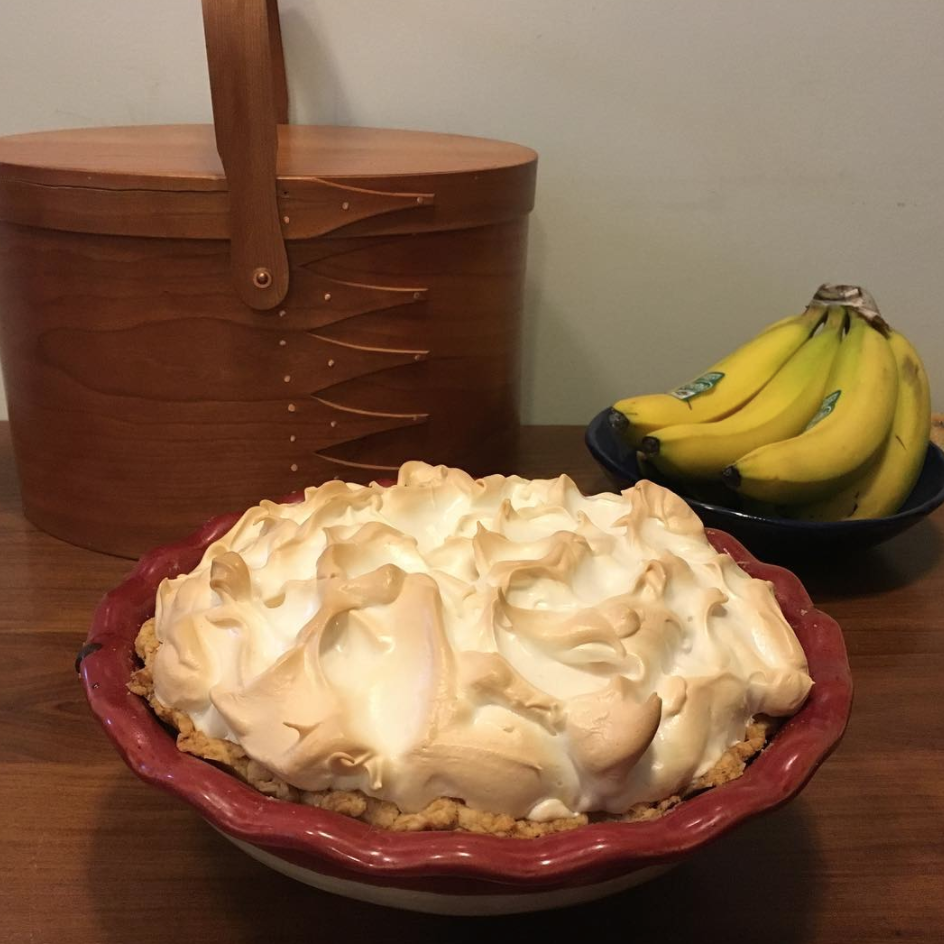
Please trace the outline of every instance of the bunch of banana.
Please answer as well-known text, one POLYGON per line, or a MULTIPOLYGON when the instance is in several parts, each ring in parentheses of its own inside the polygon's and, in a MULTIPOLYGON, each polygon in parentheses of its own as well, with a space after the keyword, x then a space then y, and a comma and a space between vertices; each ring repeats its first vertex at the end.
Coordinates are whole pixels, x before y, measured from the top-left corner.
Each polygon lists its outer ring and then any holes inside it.
POLYGON ((895 512, 909 495, 919 476, 927 448, 931 419, 931 410, 928 378, 921 360, 913 345, 899 332, 891 330, 888 339, 896 364, 898 382, 896 403, 892 422, 876 458, 861 475, 820 501, 787 509, 788 514, 808 520, 830 521, 848 519, 881 517, 895 512))
POLYGON ((741 496, 744 505, 780 515, 817 520, 883 516, 895 512, 913 488, 925 456, 930 426, 930 397, 927 375, 913 346, 881 318, 870 295, 855 287, 822 285, 804 314, 777 322, 691 383, 670 393, 624 399, 614 405, 613 423, 639 451, 642 459, 670 480, 682 481, 692 494, 709 483, 722 482, 741 496))
POLYGON ((762 389, 771 377, 807 340, 822 319, 823 306, 811 306, 803 314, 787 318, 768 326, 756 337, 713 365, 696 379, 666 394, 654 394, 619 400, 613 407, 629 423, 625 431, 633 445, 638 445, 644 436, 671 425, 683 423, 704 423, 725 417, 743 405, 762 389))

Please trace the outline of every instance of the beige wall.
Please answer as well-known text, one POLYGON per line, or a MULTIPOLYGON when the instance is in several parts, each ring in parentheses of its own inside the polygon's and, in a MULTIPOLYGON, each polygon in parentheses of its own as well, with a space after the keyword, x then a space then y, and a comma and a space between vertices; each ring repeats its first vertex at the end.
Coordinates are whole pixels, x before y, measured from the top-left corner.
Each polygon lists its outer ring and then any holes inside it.
MULTIPOLYGON (((616 397, 681 383, 766 322, 798 310, 821 281, 861 282, 873 292, 887 317, 917 343, 931 371, 936 409, 944 409, 944 339, 939 308, 944 292, 944 56, 944 3, 939 0, 582 0, 282 0, 294 121, 418 128, 509 138, 540 151, 538 202, 532 222, 522 401, 527 422, 583 423, 616 397)), ((30 3, 6 0, 0 38, 0 134, 67 126, 207 120, 209 110, 198 0, 34 0, 30 3)))

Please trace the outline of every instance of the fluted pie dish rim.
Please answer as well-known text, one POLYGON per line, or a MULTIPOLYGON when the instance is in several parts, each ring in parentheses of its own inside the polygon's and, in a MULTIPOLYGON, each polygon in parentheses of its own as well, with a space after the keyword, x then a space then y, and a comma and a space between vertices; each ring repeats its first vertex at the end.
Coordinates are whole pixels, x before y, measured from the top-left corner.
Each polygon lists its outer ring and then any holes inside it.
MULTIPOLYGON (((127 683, 135 666, 134 640, 142 623, 153 614, 155 593, 162 578, 190 571, 199 561, 205 548, 235 525, 240 512, 215 517, 184 540, 151 550, 98 605, 78 666, 92 711, 128 766, 142 779, 183 800, 222 833, 293 864, 326 875, 370 884, 474 894, 498 887, 504 893, 587 885, 680 859, 748 819, 778 807, 797 794, 841 739, 851 709, 852 683, 841 630, 834 620, 815 608, 799 580, 786 569, 758 561, 729 534, 707 530, 715 549, 730 554, 750 575, 772 581, 784 613, 806 653, 814 687, 803 707, 777 731, 770 743, 737 780, 687 799, 661 818, 637 823, 599 822, 539 838, 524 839, 456 832, 389 832, 334 812, 266 797, 214 764, 177 750, 175 740, 142 699, 128 691, 127 683)), ((278 500, 299 501, 302 492, 278 500)))

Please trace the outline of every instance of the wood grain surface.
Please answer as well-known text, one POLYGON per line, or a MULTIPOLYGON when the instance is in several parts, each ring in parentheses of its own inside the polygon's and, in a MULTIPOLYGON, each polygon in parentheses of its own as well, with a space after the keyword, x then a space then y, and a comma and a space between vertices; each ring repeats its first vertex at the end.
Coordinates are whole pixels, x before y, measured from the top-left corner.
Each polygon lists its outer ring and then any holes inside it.
POLYGON ((508 469, 508 434, 517 424, 520 329, 527 219, 513 222, 398 238, 323 238, 289 243, 292 289, 277 312, 254 312, 232 293, 227 242, 90 236, 0 223, 0 352, 26 513, 30 520, 52 534, 91 548, 133 556, 195 527, 213 513, 343 475, 369 481, 417 455, 483 473, 508 469))
POLYGON ((25 512, 29 520, 53 535, 93 549, 133 556, 208 517, 211 500, 233 508, 338 476, 368 480, 418 454, 480 473, 508 469, 509 430, 516 429, 521 310, 528 220, 535 192, 535 153, 517 145, 460 136, 363 129, 286 126, 287 102, 276 0, 203 1, 214 125, 64 131, 0 138, 0 348, 25 512))
MULTIPOLYGON (((270 22, 279 18, 273 3, 260 0, 203 0, 205 37, 217 149, 226 174, 229 203, 230 261, 236 293, 253 309, 268 310, 281 303, 289 287, 289 268, 281 228, 282 215, 277 202, 277 110, 272 55, 275 44, 269 34, 270 22)), ((275 72, 284 72, 284 64, 275 72)))
MULTIPOLYGON (((392 911, 323 894, 269 871, 231 846, 182 805, 132 777, 87 711, 72 665, 98 598, 128 571, 129 562, 72 547, 38 531, 24 519, 15 483, 8 431, 0 429, 0 730, 0 940, 6 944, 157 944, 203 942, 472 942, 486 935, 518 940, 632 942, 834 942, 939 941, 944 927, 944 684, 944 509, 894 541, 855 558, 793 562, 817 604, 839 620, 845 632, 856 685, 856 701, 847 737, 798 799, 776 813, 742 827, 660 879, 612 898, 564 911, 497 919, 454 919, 392 911)), ((605 488, 574 427, 523 428, 517 468, 531 477, 568 471, 585 491, 605 488)))
POLYGON ((272 78, 275 112, 275 117, 278 124, 289 124, 289 97, 285 64, 278 0, 266 0, 267 27, 272 71, 272 78))
MULTIPOLYGON (((174 191, 221 191, 227 188, 211 125, 185 124, 71 129, 20 134, 0 137, 0 177, 53 186, 164 189, 174 191)), ((278 128, 278 172, 280 177, 315 176, 329 178, 404 176, 419 174, 462 174, 532 164, 537 156, 533 150, 517 144, 478 137, 429 132, 338 126, 291 125, 278 128)))

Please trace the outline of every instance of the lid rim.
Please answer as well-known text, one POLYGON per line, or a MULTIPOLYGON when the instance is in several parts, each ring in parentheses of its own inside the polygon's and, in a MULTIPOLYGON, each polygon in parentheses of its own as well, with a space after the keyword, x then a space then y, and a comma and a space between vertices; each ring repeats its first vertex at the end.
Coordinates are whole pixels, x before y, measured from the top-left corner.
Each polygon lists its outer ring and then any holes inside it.
MULTIPOLYGON (((149 189, 182 192, 225 191, 226 180, 216 150, 212 124, 176 124, 164 125, 110 126, 32 132, 0 137, 0 180, 18 180, 38 185, 83 187, 93 190, 149 189), (160 141, 160 162, 154 160, 154 145, 160 141)), ((315 125, 280 126, 279 181, 319 178, 330 181, 363 180, 389 180, 500 172, 535 163, 539 155, 524 145, 488 138, 417 130, 315 125)))
MULTIPOLYGON (((283 239, 292 241, 331 236, 391 236, 465 229, 507 222, 527 215, 533 210, 537 163, 529 163, 470 174, 447 174, 392 178, 305 178, 279 179, 277 198, 283 239)), ((229 200, 226 189, 165 189, 136 186, 133 180, 123 187, 52 185, 0 175, 0 222, 74 234, 214 240, 230 239, 229 200)))

